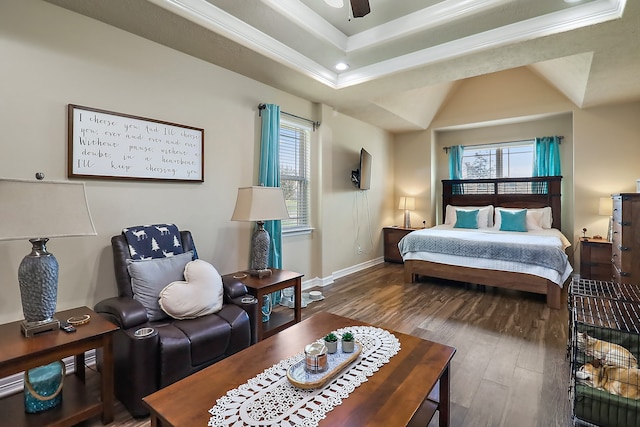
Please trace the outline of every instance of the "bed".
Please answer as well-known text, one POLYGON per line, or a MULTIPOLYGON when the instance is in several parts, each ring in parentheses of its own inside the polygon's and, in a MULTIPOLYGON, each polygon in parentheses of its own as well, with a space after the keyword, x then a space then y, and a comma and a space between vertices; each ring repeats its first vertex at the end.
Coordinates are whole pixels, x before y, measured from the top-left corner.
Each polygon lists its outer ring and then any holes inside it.
POLYGON ((536 177, 532 178, 515 178, 460 180, 443 180, 443 218, 448 219, 447 207, 463 206, 467 208, 492 206, 497 211, 501 208, 525 208, 532 212, 544 210, 551 213, 548 229, 522 232, 503 232, 492 228, 463 230, 444 225, 409 233, 399 245, 404 262, 404 278, 406 282, 416 282, 418 275, 511 289, 546 295, 547 306, 556 309, 561 308, 561 291, 572 270, 565 252, 570 243, 560 232, 561 222, 561 177, 536 177), (480 241, 472 244, 490 253, 481 259, 471 260, 462 256, 440 251, 431 252, 436 247, 451 246, 463 248, 456 243, 446 243, 447 235, 452 239, 462 236, 467 239, 480 241), (417 240, 421 235, 427 235, 429 239, 441 239, 441 244, 431 242, 411 247, 406 246, 410 239, 417 240), (502 250, 479 246, 498 239, 500 245, 504 245, 502 250), (525 258, 538 261, 533 265, 524 265, 521 261, 525 258), (533 251, 528 255, 523 247, 531 245, 533 251), (542 247, 551 246, 553 250, 542 247), (527 242, 519 242, 524 238, 527 242), (554 260, 548 264, 546 260, 554 260))

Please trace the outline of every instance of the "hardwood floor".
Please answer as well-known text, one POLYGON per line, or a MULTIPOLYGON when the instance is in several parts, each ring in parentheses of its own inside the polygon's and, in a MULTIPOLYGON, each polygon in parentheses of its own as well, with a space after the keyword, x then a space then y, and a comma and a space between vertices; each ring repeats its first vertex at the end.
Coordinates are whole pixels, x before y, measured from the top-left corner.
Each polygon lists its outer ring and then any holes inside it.
MULTIPOLYGON (((326 311, 457 347, 451 366, 451 418, 453 426, 495 426, 542 427, 570 425, 570 406, 568 394, 569 365, 566 356, 568 314, 566 309, 552 310, 547 307, 543 296, 501 289, 462 284, 433 279, 413 284, 403 283, 402 265, 385 263, 337 280, 332 285, 322 288, 325 299, 311 304, 303 310, 303 320, 317 312, 326 311)), ((118 402, 116 409, 116 421, 110 426, 145 427, 150 424, 148 419, 132 419, 118 402)), ((100 420, 96 419, 80 425, 88 427, 101 426, 100 420)), ((437 426, 435 419, 429 426, 437 426)))

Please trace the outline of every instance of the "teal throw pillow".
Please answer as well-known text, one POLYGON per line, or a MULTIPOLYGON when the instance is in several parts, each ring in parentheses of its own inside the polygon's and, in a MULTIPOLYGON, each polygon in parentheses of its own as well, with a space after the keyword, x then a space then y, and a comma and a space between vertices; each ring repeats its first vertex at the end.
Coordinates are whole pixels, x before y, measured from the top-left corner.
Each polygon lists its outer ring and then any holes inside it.
POLYGON ((500 211, 501 215, 501 220, 500 231, 506 231, 527 232, 526 217, 526 210, 514 211, 506 211, 502 210, 504 211, 500 211))
POLYGON ((470 211, 458 209, 456 212, 456 222, 453 228, 457 228, 478 229, 478 220, 479 210, 472 210, 470 211))

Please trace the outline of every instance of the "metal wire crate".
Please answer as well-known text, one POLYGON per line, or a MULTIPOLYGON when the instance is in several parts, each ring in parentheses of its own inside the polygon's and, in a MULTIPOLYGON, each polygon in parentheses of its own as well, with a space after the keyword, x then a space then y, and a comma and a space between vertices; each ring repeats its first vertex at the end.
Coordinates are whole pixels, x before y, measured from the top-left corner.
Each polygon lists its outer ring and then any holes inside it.
POLYGON ((631 352, 636 359, 640 358, 640 299, 633 301, 635 289, 629 286, 589 280, 573 280, 570 291, 570 338, 568 350, 571 368, 571 393, 574 425, 586 425, 626 427, 640 427, 640 400, 627 398, 576 380, 576 374, 586 362, 597 366, 600 361, 592 354, 587 354, 578 339, 578 333, 585 333, 596 339, 621 346, 631 352), (624 299, 617 299, 613 296, 618 296, 624 299))

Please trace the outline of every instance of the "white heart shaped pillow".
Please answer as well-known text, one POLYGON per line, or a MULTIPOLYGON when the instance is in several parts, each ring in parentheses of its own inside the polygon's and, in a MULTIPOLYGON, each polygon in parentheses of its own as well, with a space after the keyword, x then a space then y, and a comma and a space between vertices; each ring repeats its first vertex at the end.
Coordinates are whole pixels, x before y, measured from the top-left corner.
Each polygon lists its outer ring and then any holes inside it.
POLYGON ((218 312, 222 308, 223 300, 223 287, 221 277, 213 265, 205 261, 198 259, 186 264, 184 271, 184 281, 174 281, 163 288, 159 295, 159 305, 168 315, 176 319, 190 319, 218 312))

